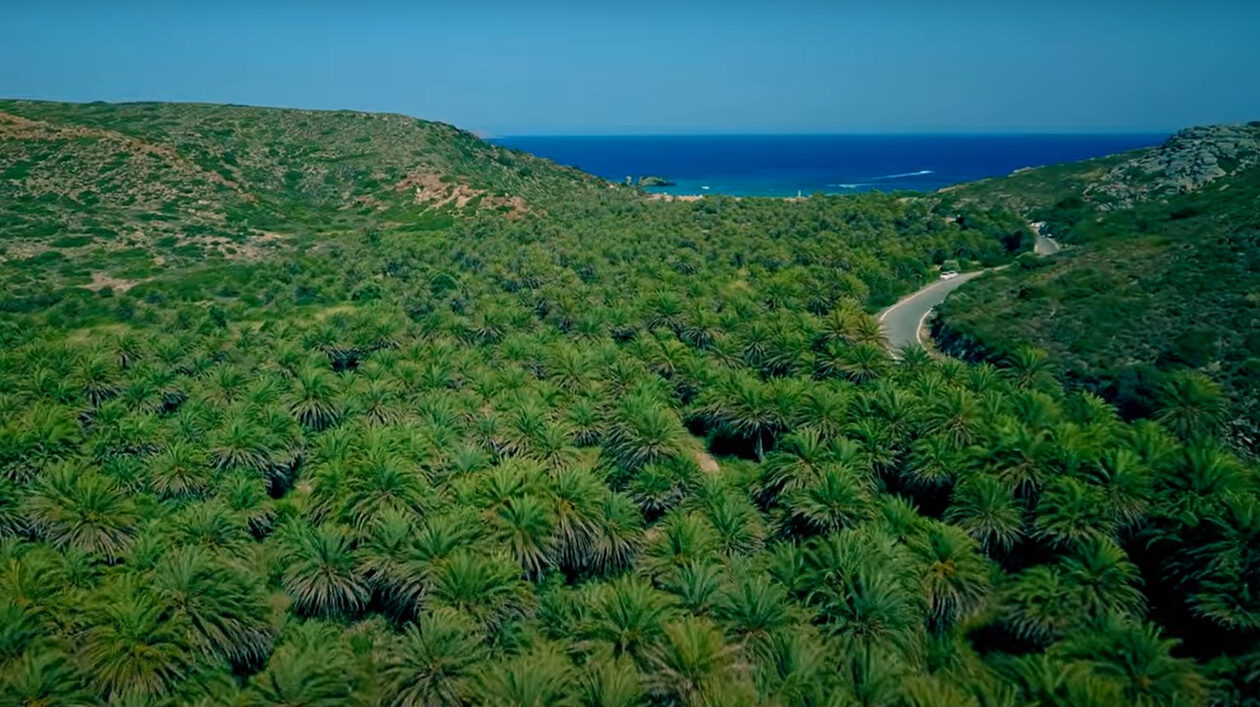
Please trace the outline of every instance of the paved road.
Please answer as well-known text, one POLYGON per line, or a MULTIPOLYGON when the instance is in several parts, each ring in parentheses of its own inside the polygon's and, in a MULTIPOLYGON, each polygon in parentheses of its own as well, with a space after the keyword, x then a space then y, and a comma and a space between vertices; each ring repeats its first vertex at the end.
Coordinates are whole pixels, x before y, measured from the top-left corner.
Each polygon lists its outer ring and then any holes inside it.
POLYGON ((1061 249, 1061 245, 1057 241, 1042 234, 1043 223, 1037 222, 1030 225, 1036 237, 1034 248, 1035 254, 1039 256, 1053 255, 1061 249))
POLYGON ((913 344, 921 344, 920 333, 922 323, 935 307, 943 302, 950 293, 966 282, 986 271, 960 273, 956 278, 934 282, 909 295, 882 312, 879 316, 882 331, 894 350, 913 344))
MULTIPOLYGON (((948 295, 964 283, 989 269, 959 274, 956 278, 934 282, 907 296, 879 314, 881 328, 893 351, 912 344, 923 344, 923 322, 936 306, 944 302, 948 295)), ((1035 235, 1034 253, 1040 257, 1058 253, 1062 246, 1056 241, 1042 234, 1041 229, 1044 224, 1038 222, 1029 224, 1035 235)))

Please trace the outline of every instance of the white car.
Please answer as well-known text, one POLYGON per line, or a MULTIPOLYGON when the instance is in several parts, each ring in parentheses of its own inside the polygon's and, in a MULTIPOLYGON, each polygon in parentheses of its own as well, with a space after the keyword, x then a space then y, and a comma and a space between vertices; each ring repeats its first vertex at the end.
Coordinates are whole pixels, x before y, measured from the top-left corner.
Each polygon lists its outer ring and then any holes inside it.
POLYGON ((959 273, 952 271, 945 271, 940 274, 940 280, 949 280, 958 277, 959 273))

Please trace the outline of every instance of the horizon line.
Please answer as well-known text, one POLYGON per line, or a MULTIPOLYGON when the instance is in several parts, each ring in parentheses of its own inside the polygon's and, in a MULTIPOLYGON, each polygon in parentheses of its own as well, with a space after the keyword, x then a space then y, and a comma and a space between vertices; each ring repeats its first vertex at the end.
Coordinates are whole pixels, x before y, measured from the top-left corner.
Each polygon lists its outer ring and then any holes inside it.
POLYGON ((1185 127, 1169 129, 1058 129, 1048 130, 1026 129, 1001 129, 985 130, 975 129, 907 131, 797 131, 771 132, 736 131, 690 132, 504 132, 476 131, 477 136, 486 139, 535 138, 677 138, 704 137, 838 137, 861 136, 902 137, 981 136, 1129 136, 1170 135, 1185 127))

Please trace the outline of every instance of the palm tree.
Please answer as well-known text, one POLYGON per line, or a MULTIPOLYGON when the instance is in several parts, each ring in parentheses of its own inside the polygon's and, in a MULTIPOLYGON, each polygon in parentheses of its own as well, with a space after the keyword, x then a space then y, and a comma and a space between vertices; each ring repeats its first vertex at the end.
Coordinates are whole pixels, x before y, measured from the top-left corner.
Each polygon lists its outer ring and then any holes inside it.
POLYGON ((285 529, 284 556, 287 564, 281 583, 299 613, 315 616, 343 617, 356 615, 365 605, 370 595, 367 583, 357 574, 357 561, 351 536, 345 531, 334 525, 311 527, 295 520, 285 529))
POLYGON ((764 538, 764 529, 761 518, 755 507, 743 493, 733 493, 720 486, 720 482, 710 481, 709 486, 719 488, 706 490, 699 502, 716 534, 718 548, 727 555, 750 555, 758 551, 764 538))
POLYGON ((711 392, 707 390, 702 393, 700 415, 712 425, 729 430, 733 435, 752 442, 757 460, 763 459, 765 445, 770 436, 785 426, 787 421, 780 406, 774 401, 773 392, 767 385, 752 377, 732 374, 711 392))
POLYGON ((586 385, 587 379, 594 367, 593 362, 581 348, 568 344, 556 344, 549 349, 546 361, 549 379, 554 380, 557 385, 571 392, 580 392, 586 385))
POLYGON ((485 638, 474 622, 465 615, 446 607, 438 607, 418 617, 418 622, 405 627, 400 637, 385 646, 379 676, 384 683, 389 702, 404 707, 423 707, 436 704, 457 704, 469 690, 468 679, 471 670, 487 658, 485 638))
POLYGON ((38 535, 59 548, 70 548, 103 554, 112 563, 129 547, 136 528, 137 515, 133 504, 114 481, 93 470, 66 463, 44 472, 24 508, 31 527, 38 535))
POLYGON ((645 580, 630 575, 599 587, 592 598, 588 617, 580 629, 583 636, 610 644, 614 656, 628 655, 642 660, 646 648, 655 644, 662 634, 662 624, 674 614, 668 596, 655 589, 645 580))
POLYGON ((354 664, 354 658, 343 644, 340 633, 334 625, 316 621, 303 623, 293 623, 286 627, 282 644, 272 653, 265 669, 252 677, 250 681, 251 690, 262 704, 281 704, 294 707, 317 707, 346 703, 352 694, 354 678, 347 668, 354 664))
POLYGON ((1062 477, 1055 480, 1042 495, 1036 507, 1033 525, 1033 536, 1056 548, 1067 548, 1078 547, 1085 543, 1113 537, 1116 529, 1114 515, 1110 512, 1104 495, 1098 488, 1069 477, 1062 477))
POLYGON ((873 386, 872 390, 858 399, 862 406, 854 412, 863 416, 858 422, 868 421, 881 424, 887 432, 887 436, 895 442, 900 443, 910 437, 922 426, 924 409, 922 401, 910 392, 899 388, 887 382, 881 382, 873 386))
POLYGON ((509 498, 506 503, 496 509, 495 515, 501 538, 529 578, 536 579, 547 569, 553 565, 552 554, 554 518, 542 501, 529 494, 509 498))
POLYGON ((461 548, 455 551, 435 569, 433 595, 450 606, 467 612, 478 620, 488 620, 514 609, 523 590, 520 581, 520 564, 505 555, 495 553, 489 554, 461 548))
POLYGON ((79 638, 79 654, 92 683, 106 699, 125 704, 160 698, 170 693, 177 683, 189 675, 194 659, 186 639, 192 628, 186 620, 172 615, 172 607, 147 596, 134 585, 123 583, 114 585, 103 591, 89 618, 88 627, 79 638))
POLYGON ((1210 517, 1219 513, 1225 500, 1237 493, 1253 487, 1244 467, 1236 458, 1213 444, 1192 446, 1186 450, 1179 463, 1164 469, 1157 479, 1158 495, 1162 502, 1161 514, 1172 517, 1187 525, 1196 525, 1200 519, 1210 517))
POLYGON ((1136 526, 1144 517, 1150 504, 1152 496, 1152 476, 1150 471, 1135 452, 1121 447, 1105 450, 1101 458, 1087 468, 1084 473, 1088 479, 1102 488, 1108 508, 1113 513, 1121 529, 1136 526))
POLYGON ((230 413, 225 421, 209 437, 209 452, 216 467, 222 469, 248 469, 261 473, 265 472, 271 464, 271 442, 262 428, 254 421, 238 410, 230 413))
POLYGON ((555 533, 553 546, 554 562, 567 571, 572 572, 588 567, 595 558, 594 549, 601 525, 599 511, 603 499, 607 493, 606 488, 590 469, 578 467, 560 468, 551 475, 550 492, 555 533))
POLYGON ((812 483, 828 463, 836 461, 835 447, 825 442, 817 429, 805 428, 784 436, 778 448, 768 454, 761 468, 758 495, 763 503, 770 504, 782 494, 812 483))
POLYGON ((702 515, 694 512, 684 513, 676 512, 666 518, 649 533, 648 545, 643 563, 644 569, 654 576, 662 576, 693 561, 714 561, 718 545, 717 535, 710 522, 702 515))
POLYGON ((832 532, 856 525, 874 516, 871 481, 844 465, 831 464, 812 483, 789 492, 782 500, 789 528, 798 528, 810 533, 820 534, 832 532))
POLYGON ((1010 422, 998 426, 996 432, 997 438, 987 456, 987 467, 996 476, 1012 485, 1014 492, 1022 498, 1035 498, 1048 478, 1053 456, 1058 451, 1046 430, 1034 428, 1028 425, 1010 422))
POLYGON ((29 649, 18 658, 6 664, 5 674, 0 680, 0 703, 27 706, 65 704, 89 704, 101 699, 88 691, 85 677, 64 652, 56 648, 40 648, 29 649))
POLYGON ((208 472, 210 468, 209 459, 201 447, 182 439, 176 439, 157 455, 152 458, 150 469, 150 487, 159 495, 167 499, 178 499, 199 497, 206 493, 209 487, 208 472))
POLYGON ((981 429, 982 419, 980 408, 975 398, 964 390, 951 389, 938 396, 928 408, 927 415, 928 430, 932 434, 941 436, 959 448, 972 444, 976 439, 981 429))
POLYGON ((26 482, 40 467, 61 457, 82 439, 83 433, 82 428, 72 411, 66 407, 39 401, 29 405, 17 416, 0 426, 0 467, 10 480, 20 483, 26 482))
POLYGON ((228 406, 240 399, 243 395, 249 382, 249 376, 237 366, 230 364, 225 364, 214 367, 204 384, 208 387, 203 396, 211 402, 221 406, 228 406))
POLYGON ((257 538, 261 538, 272 529, 275 519, 271 500, 262 481, 253 475, 241 473, 227 474, 220 483, 217 494, 231 513, 240 516, 246 523, 251 533, 257 538))
POLYGON ((1005 360, 1007 375, 1015 386, 1024 389, 1048 390, 1054 388, 1054 380, 1050 359, 1044 351, 1029 347, 1020 347, 1005 360))
POLYGON ((271 649, 271 634, 267 619, 261 582, 229 564, 215 561, 207 552, 193 546, 179 547, 163 557, 154 571, 150 590, 164 606, 168 606, 175 620, 184 621, 191 625, 196 644, 209 655, 226 660, 236 666, 260 665, 271 649))
POLYGON ((754 646, 758 666, 757 679, 762 692, 771 695, 769 702, 779 704, 823 705, 828 704, 853 704, 855 699, 846 686, 842 685, 832 657, 834 653, 812 626, 790 624, 773 631, 754 646))
POLYGON ((416 543, 416 531, 409 515, 399 512, 387 512, 375 522, 368 537, 358 549, 359 563, 358 568, 371 587, 377 602, 396 617, 409 618, 415 615, 430 583, 429 570, 416 543))
POLYGON ((1021 572, 1004 588, 1002 605, 1004 613, 1003 621, 1016 636, 1041 644, 1046 644, 1061 636, 1071 627, 1078 617, 1077 595, 1066 585, 1060 569, 1052 566, 1038 565, 1021 572))
POLYGON ((650 520, 654 520, 677 505, 687 494, 695 474, 687 474, 687 465, 672 463, 646 465, 638 470, 629 481, 627 491, 644 515, 650 520))
POLYGON ((529 653, 497 664, 491 663, 478 672, 472 687, 472 701, 477 704, 490 704, 508 707, 576 707, 579 698, 574 688, 575 671, 571 662, 556 647, 544 646, 529 653))
POLYGON ((604 433, 604 426, 599 403, 595 400, 584 397, 576 400, 570 405, 566 414, 566 421, 574 433, 574 442, 580 446, 592 446, 599 443, 604 433))
POLYGON ((676 595, 680 604, 695 615, 704 615, 712 609, 724 575, 722 566, 711 562, 693 560, 677 568, 674 572, 663 577, 661 581, 663 588, 676 595))
POLYGON ((817 433, 822 440, 831 441, 840 437, 847 422, 850 399, 848 395, 821 382, 806 389, 801 398, 794 417, 798 425, 797 432, 811 430, 817 433))
POLYGON ((77 384, 82 390, 85 398, 94 408, 118 393, 118 389, 113 380, 114 368, 114 362, 101 355, 81 361, 74 377, 77 384))
POLYGON ((1124 703, 1136 705, 1157 704, 1203 704, 1207 695, 1205 682, 1190 659, 1174 658, 1171 653, 1179 641, 1162 638, 1159 629, 1149 623, 1113 618, 1096 630, 1075 633, 1049 650, 1049 655, 1063 661, 1083 663, 1093 675, 1117 683, 1123 691, 1124 703))
POLYGON ((1141 616, 1146 601, 1137 585, 1142 584, 1138 568, 1130 562, 1122 549, 1111 540, 1102 539, 1088 543, 1073 553, 1064 556, 1059 564, 1064 585, 1074 596, 1074 604, 1085 616, 1102 618, 1108 616, 1141 616))
POLYGON ((470 547, 477 539, 484 537, 485 531, 484 515, 470 508, 457 506, 446 513, 429 515, 421 524, 414 535, 414 544, 420 560, 433 568, 441 565, 459 550, 470 547))
POLYGON ((878 379, 887 372, 891 364, 891 360, 886 350, 879 344, 859 344, 847 346, 831 344, 827 348, 819 364, 819 371, 822 376, 833 376, 842 377, 859 384, 878 379))
POLYGON ((1254 631, 1260 628, 1260 597, 1253 591, 1255 578, 1260 570, 1260 505, 1252 496, 1238 495, 1228 498, 1222 513, 1210 516, 1199 530, 1177 549, 1164 569, 1165 575, 1184 590, 1192 613, 1206 619, 1216 626, 1232 631, 1254 631))
POLYGON ((847 303, 833 309, 822 321, 822 333, 828 338, 850 344, 881 344, 884 340, 878 320, 863 311, 857 307, 847 303))
POLYGON ((22 495, 18 486, 7 479, 0 477, 0 540, 10 537, 24 535, 27 530, 27 520, 22 508, 22 495))
POLYGON ((981 473, 976 473, 964 479, 955 489, 951 503, 945 514, 946 521, 959 527, 976 540, 990 553, 1008 552, 1023 535, 1023 512, 1010 487, 994 477, 981 473))
POLYGON ((1121 687, 1111 680, 1092 674, 1087 665, 1080 663, 1068 663, 1043 653, 1034 653, 1020 656, 1002 656, 994 661, 997 672, 1006 683, 1014 685, 1025 703, 1032 704, 1065 704, 1098 707, 1126 704, 1121 687))
POLYGON ((1228 399, 1218 383, 1195 371, 1179 371, 1169 376, 1160 393, 1160 408, 1155 417, 1162 424, 1181 439, 1195 440, 1216 435, 1228 418, 1228 399))
POLYGON ((363 383, 355 386, 353 390, 352 406, 354 410, 371 424, 383 426, 395 424, 405 416, 399 400, 400 387, 394 380, 386 378, 364 379, 363 383))
POLYGON ((1123 430, 1127 447, 1137 453, 1143 463, 1156 475, 1162 475, 1178 463, 1181 453, 1180 444, 1170 433, 1161 426, 1149 420, 1139 420, 1123 430))
POLYGON ((290 409, 295 418, 304 426, 316 432, 334 425, 340 416, 340 408, 336 401, 336 380, 327 369, 311 367, 300 370, 295 378, 296 388, 291 396, 290 409))
MULTIPOLYGON (((388 513, 416 513, 423 507, 430 490, 426 479, 418 469, 401 456, 382 449, 372 449, 360 460, 354 473, 349 474, 345 482, 345 498, 341 505, 343 518, 357 529, 366 528, 388 513)), ((334 488, 328 490, 336 494, 342 489, 334 488)))
POLYGON ((938 434, 917 439, 912 443, 906 465, 902 470, 901 476, 911 488, 929 491, 941 489, 951 485, 955 477, 963 469, 966 459, 962 451, 950 440, 938 434))
POLYGON ((636 668, 634 662, 627 658, 598 658, 591 661, 584 667, 580 680, 581 695, 580 700, 581 707, 641 707, 644 703, 643 677, 636 668))
POLYGON ((922 585, 932 621, 939 627, 947 627, 980 613, 986 608, 991 598, 996 567, 980 553, 977 542, 958 527, 933 521, 922 535, 912 540, 909 546, 923 564, 922 585))
POLYGON ((710 703, 706 698, 717 686, 718 681, 731 678, 730 666, 734 658, 734 648, 725 643, 719 630, 707 618, 685 617, 665 625, 663 641, 648 654, 648 662, 653 671, 646 676, 650 689, 653 693, 691 707, 710 703))
POLYGON ((719 595, 713 613, 738 636, 745 640, 755 640, 767 638, 771 633, 786 625, 790 621, 786 591, 779 585, 772 583, 765 577, 750 578, 746 577, 719 595))
POLYGON ((599 573, 608 573, 623 569, 631 565, 643 542, 643 518, 633 500, 625 494, 610 493, 605 494, 596 517, 597 521, 590 552, 589 567, 599 573))
POLYGON ((622 402, 612 420, 605 445, 616 462, 624 468, 632 470, 675 457, 680 453, 683 431, 680 420, 674 412, 665 406, 645 397, 629 397, 622 402))
POLYGON ((905 656, 916 656, 920 651, 920 635, 924 617, 910 557, 904 548, 883 533, 867 530, 848 530, 819 539, 812 543, 806 554, 805 584, 807 601, 816 608, 826 630, 839 639, 845 646, 866 654, 878 649, 893 650, 905 656))
POLYGON ((252 539, 245 519, 231 512, 220 500, 194 502, 167 517, 165 525, 151 528, 158 533, 162 543, 177 546, 187 545, 240 557, 249 551, 252 539))

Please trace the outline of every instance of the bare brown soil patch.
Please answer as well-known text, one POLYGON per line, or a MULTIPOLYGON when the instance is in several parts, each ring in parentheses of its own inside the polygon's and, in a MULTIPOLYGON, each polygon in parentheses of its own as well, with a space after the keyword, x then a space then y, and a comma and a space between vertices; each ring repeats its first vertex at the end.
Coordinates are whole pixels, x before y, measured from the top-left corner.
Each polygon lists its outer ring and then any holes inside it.
POLYGON ((518 196, 507 197, 490 195, 484 190, 475 189, 466 184, 458 182, 444 182, 440 174, 430 171, 413 171, 395 185, 396 190, 414 190, 415 203, 438 207, 452 204, 458 209, 463 209, 480 196, 480 205, 494 208, 507 207, 511 215, 522 215, 529 210, 523 199, 518 196))
POLYGON ((92 283, 80 286, 91 291, 97 292, 108 287, 116 292, 123 293, 148 279, 126 279, 113 277, 106 273, 98 271, 92 271, 92 283))

